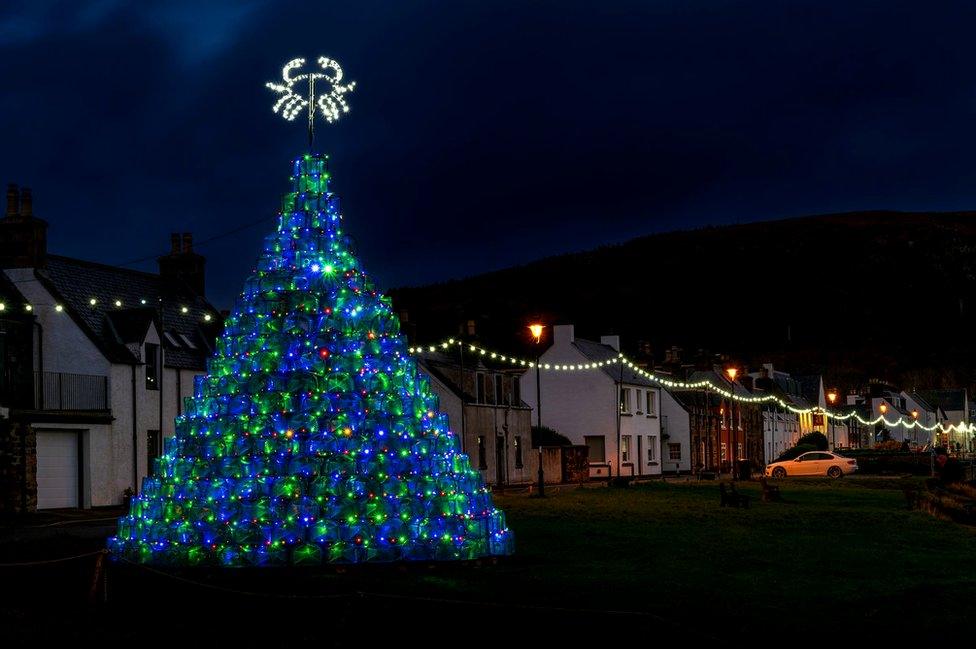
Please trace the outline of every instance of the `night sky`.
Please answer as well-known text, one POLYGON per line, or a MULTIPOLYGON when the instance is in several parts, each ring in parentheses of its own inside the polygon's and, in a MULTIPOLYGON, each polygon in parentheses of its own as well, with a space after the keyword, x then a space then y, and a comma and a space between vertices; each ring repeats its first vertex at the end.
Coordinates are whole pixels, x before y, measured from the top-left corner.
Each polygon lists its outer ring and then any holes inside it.
MULTIPOLYGON (((274 95, 264 87, 291 57, 333 56, 359 85, 348 96, 352 109, 336 126, 320 126, 320 144, 332 157, 333 189, 342 196, 347 229, 357 239, 365 267, 385 287, 445 280, 665 230, 867 208, 954 210, 976 208, 976 2, 805 1, 471 2, 117 2, 7 2, 0 4, 0 181, 32 186, 36 213, 50 222, 49 251, 115 265, 167 252, 170 231, 192 231, 198 241, 240 229, 197 248, 208 257, 208 294, 217 305, 226 308, 242 286, 287 186, 290 159, 306 149, 302 122, 288 123, 271 113, 274 95)), ((131 266, 155 271, 154 260, 131 266)))

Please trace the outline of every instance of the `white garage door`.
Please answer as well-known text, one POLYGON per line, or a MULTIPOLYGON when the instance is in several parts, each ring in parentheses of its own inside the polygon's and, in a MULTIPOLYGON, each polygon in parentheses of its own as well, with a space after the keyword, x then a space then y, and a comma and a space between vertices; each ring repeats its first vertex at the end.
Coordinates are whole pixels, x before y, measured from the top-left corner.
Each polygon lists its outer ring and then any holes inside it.
POLYGON ((57 432, 37 431, 37 483, 38 487, 37 502, 38 509, 78 507, 78 434, 73 431, 57 432))

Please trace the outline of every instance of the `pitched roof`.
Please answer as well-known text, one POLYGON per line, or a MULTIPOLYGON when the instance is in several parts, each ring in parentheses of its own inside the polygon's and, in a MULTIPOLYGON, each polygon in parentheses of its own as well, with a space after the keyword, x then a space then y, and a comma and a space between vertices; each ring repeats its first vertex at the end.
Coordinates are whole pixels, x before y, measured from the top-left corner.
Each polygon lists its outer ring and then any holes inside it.
POLYGON ((160 322, 163 333, 164 364, 169 367, 192 369, 205 369, 207 360, 213 349, 213 342, 221 327, 219 312, 204 298, 196 294, 183 282, 150 273, 126 269, 49 254, 46 267, 35 271, 37 278, 64 306, 66 311, 111 361, 121 363, 140 362, 126 346, 125 342, 135 342, 140 328, 143 337, 150 321, 160 322), (209 323, 204 320, 206 315, 212 316, 209 323))
POLYGON ((0 272, 0 301, 5 302, 5 308, 8 309, 15 305, 28 303, 28 301, 19 290, 14 283, 9 280, 4 273, 0 272))
POLYGON ((820 396, 820 388, 822 384, 822 379, 821 375, 802 375, 793 377, 799 387, 800 394, 807 400, 815 404, 819 404, 820 396))
MULTIPOLYGON (((592 362, 601 362, 614 359, 619 356, 619 352, 609 345, 577 338, 572 343, 582 354, 592 362)), ((601 368, 604 373, 615 381, 620 381, 627 384, 658 387, 657 383, 653 382, 625 365, 616 363, 611 365, 605 365, 601 368)))

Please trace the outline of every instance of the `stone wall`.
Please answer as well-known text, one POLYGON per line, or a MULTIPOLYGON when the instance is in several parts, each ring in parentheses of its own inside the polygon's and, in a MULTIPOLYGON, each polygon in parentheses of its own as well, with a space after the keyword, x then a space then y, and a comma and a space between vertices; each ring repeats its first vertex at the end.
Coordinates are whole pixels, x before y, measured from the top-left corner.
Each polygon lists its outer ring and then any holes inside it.
POLYGON ((37 506, 36 455, 36 433, 28 423, 0 417, 0 514, 12 514, 36 511, 37 506))

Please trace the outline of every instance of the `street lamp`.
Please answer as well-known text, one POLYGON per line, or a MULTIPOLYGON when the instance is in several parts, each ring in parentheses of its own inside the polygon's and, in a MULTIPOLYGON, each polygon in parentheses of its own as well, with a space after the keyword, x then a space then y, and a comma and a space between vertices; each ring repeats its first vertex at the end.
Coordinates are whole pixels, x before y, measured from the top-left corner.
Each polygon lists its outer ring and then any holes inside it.
MULTIPOLYGON (((913 426, 913 439, 917 448, 918 445, 918 430, 917 426, 913 426)), ((913 409, 911 412, 913 419, 916 423, 919 417, 919 412, 917 409, 913 409)))
MULTIPOLYGON (((834 423, 832 418, 828 418, 831 435, 832 450, 836 447, 835 428, 834 423)), ((833 407, 837 401, 838 395, 835 390, 829 390, 826 395, 829 404, 833 407)))
POLYGON ((537 346, 537 350, 535 367, 536 373, 537 399, 537 418, 538 440, 538 486, 537 497, 545 497, 542 442, 541 398, 541 382, 540 363, 541 355, 539 347, 545 326, 538 323, 533 323, 528 326, 537 346))
POLYGON ((732 471, 733 480, 736 480, 736 464, 739 459, 736 452, 737 436, 735 425, 734 394, 734 383, 739 370, 734 367, 729 367, 724 371, 732 384, 729 397, 730 423, 729 429, 730 433, 730 456, 733 458, 730 464, 732 471))

